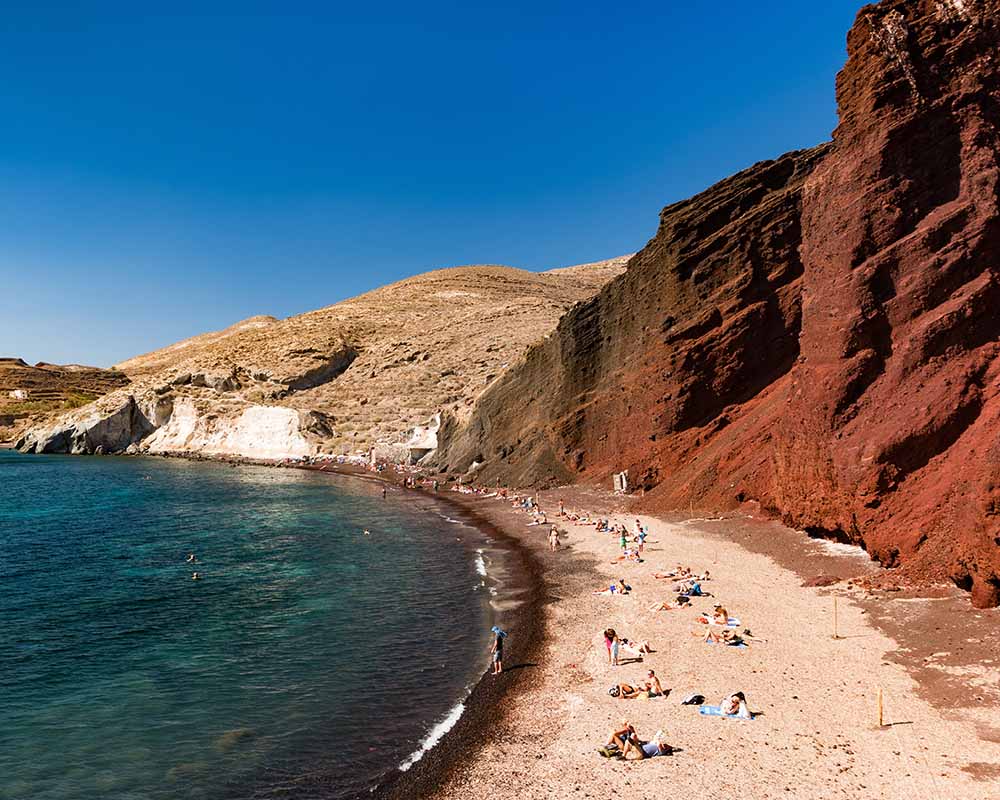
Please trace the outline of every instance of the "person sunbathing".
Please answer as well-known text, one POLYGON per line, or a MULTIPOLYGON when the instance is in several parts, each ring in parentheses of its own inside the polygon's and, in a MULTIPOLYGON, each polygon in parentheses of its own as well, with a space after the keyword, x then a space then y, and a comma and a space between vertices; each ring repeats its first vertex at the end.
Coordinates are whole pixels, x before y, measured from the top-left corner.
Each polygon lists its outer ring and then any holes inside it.
POLYGON ((620 683, 612 686, 609 690, 610 696, 620 699, 634 699, 645 693, 646 689, 642 686, 637 687, 627 683, 620 683))
POLYGON ((630 752, 635 751, 639 757, 635 760, 642 760, 658 756, 669 755, 673 752, 673 748, 665 742, 664 734, 662 730, 658 730, 652 739, 648 742, 644 742, 635 737, 626 742, 625 747, 622 752, 622 760, 626 760, 630 752))
POLYGON ((654 670, 650 669, 647 674, 647 680, 645 684, 646 690, 650 698, 664 695, 664 693, 662 686, 659 679, 655 674, 654 670))
POLYGON ((609 690, 609 694, 613 697, 620 699, 635 699, 641 697, 645 697, 648 699, 658 697, 664 695, 663 690, 659 680, 654 673, 651 669, 647 675, 647 680, 636 685, 625 683, 614 684, 609 690))
POLYGON ((748 707, 744 693, 741 691, 729 695, 720 703, 721 713, 731 716, 736 716, 746 719, 752 719, 753 716, 748 707))
POLYGON ((621 641, 621 650, 627 656, 634 658, 641 658, 643 654, 648 654, 653 652, 647 640, 638 642, 623 638, 621 641))
MULTIPOLYGON (((611 732, 605 746, 605 749, 616 748, 620 753, 624 753, 625 748, 630 742, 634 741, 638 743, 637 735, 634 726, 631 725, 627 719, 623 719, 619 727, 611 732)), ((603 756, 608 754, 602 752, 603 756)))
POLYGON ((627 549, 622 554, 610 561, 612 565, 626 561, 643 562, 637 550, 627 549))
POLYGON ((661 601, 663 602, 655 603, 647 609, 652 612, 656 612, 674 610, 675 606, 666 601, 661 601))
POLYGON ((621 579, 618 583, 612 584, 607 589, 594 590, 593 594, 612 594, 610 595, 619 594, 624 595, 630 593, 631 587, 625 583, 624 579, 621 579))
MULTIPOLYGON (((704 633, 704 642, 709 643, 723 644, 730 646, 739 646, 741 645, 748 646, 741 636, 731 629, 725 629, 718 633, 710 628, 704 633)), ((700 636, 702 632, 693 632, 693 635, 700 636)))

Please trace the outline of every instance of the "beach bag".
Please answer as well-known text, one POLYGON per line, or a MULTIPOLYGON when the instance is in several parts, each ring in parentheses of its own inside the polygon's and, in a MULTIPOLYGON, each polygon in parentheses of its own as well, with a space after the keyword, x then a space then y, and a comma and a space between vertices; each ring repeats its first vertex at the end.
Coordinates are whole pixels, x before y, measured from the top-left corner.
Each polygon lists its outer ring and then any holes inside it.
POLYGON ((705 701, 705 697, 699 694, 691 694, 686 697, 681 703, 683 705, 702 705, 705 701))
POLYGON ((620 685, 613 685, 608 691, 609 695, 616 698, 620 696, 620 685))

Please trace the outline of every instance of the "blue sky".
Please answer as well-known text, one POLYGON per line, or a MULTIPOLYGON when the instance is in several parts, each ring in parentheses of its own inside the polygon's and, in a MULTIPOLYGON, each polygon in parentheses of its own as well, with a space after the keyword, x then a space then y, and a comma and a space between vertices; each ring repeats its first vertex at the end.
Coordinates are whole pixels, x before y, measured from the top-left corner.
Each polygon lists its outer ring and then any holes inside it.
POLYGON ((283 317, 326 305, 427 269, 471 263, 500 263, 540 270, 610 257, 639 249, 655 231, 659 209, 757 161, 828 139, 836 121, 833 83, 859 2, 655 3, 399 3, 237 3, 169 4, 169 14, 152 15, 134 3, 48 3, 4 4, 0 36, 0 356, 105 365, 259 313, 283 317))

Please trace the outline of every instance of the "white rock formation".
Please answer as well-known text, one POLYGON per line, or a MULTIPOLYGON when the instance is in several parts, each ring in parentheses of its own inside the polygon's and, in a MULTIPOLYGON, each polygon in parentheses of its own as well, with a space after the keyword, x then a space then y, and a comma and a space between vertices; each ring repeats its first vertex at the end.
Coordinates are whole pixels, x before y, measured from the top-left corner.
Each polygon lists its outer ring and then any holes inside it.
POLYGON ((176 400, 170 419, 143 442, 143 449, 150 453, 196 453, 208 455, 223 455, 265 459, 282 459, 314 455, 317 449, 303 434, 300 413, 286 407, 252 405, 229 415, 202 415, 190 399, 176 400))

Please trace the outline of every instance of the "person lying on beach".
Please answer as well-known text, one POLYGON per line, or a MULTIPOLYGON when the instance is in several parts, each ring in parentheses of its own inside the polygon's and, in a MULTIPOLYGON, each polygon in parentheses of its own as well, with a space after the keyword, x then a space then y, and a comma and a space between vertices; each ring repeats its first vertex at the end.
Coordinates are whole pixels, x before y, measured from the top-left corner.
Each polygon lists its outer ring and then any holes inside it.
POLYGON ((610 734, 604 748, 600 751, 602 755, 609 756, 613 754, 609 752, 613 747, 619 754, 623 753, 625 748, 628 743, 634 741, 638 744, 638 739, 635 729, 627 719, 623 719, 619 727, 613 730, 610 734))
POLYGON ((722 713, 731 716, 736 716, 746 719, 752 719, 753 715, 749 710, 744 693, 742 691, 729 694, 720 704, 722 713))
POLYGON ((626 595, 631 591, 631 587, 625 582, 623 577, 619 582, 611 585, 606 589, 594 590, 593 594, 615 594, 626 595))
POLYGON ((677 607, 672 605, 667 601, 663 601, 654 604, 647 609, 652 612, 656 612, 673 610, 677 607))
POLYGON ((691 572, 690 568, 677 565, 672 571, 663 573, 659 572, 654 574, 654 577, 658 579, 685 579, 691 577, 691 572))
MULTIPOLYGON (((730 646, 748 646, 742 637, 734 631, 730 629, 726 629, 718 633, 710 628, 704 633, 704 642, 709 643, 723 644, 730 646)), ((692 632, 692 635, 699 636, 703 635, 702 631, 692 632)))
POLYGON ((609 689, 609 694, 613 697, 624 699, 634 699, 645 696, 648 699, 663 696, 664 693, 660 682, 653 670, 649 670, 647 674, 647 680, 635 686, 625 683, 620 683, 613 686, 609 689))
POLYGON ((643 654, 648 654, 653 652, 647 639, 640 642, 633 641, 626 638, 621 638, 621 651, 627 656, 633 658, 641 658, 643 654))
POLYGON ((643 560, 637 550, 626 549, 623 554, 613 559, 609 563, 612 565, 626 561, 631 561, 641 563, 643 560))
POLYGON ((622 760, 627 760, 629 753, 633 751, 637 753, 637 760, 642 760, 659 756, 669 755, 673 753, 674 748, 665 742, 665 736, 662 730, 658 730, 651 741, 644 742, 635 737, 626 742, 624 750, 622 752, 622 760))

